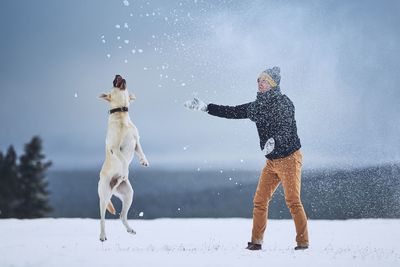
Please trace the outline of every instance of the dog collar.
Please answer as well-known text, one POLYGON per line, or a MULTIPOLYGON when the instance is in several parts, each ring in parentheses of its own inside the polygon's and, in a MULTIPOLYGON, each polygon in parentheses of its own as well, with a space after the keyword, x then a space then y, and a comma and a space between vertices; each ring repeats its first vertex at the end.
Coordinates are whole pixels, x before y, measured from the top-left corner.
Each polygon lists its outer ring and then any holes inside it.
POLYGON ((128 107, 119 107, 121 108, 116 108, 109 110, 109 114, 111 114, 117 112, 128 112, 128 107))

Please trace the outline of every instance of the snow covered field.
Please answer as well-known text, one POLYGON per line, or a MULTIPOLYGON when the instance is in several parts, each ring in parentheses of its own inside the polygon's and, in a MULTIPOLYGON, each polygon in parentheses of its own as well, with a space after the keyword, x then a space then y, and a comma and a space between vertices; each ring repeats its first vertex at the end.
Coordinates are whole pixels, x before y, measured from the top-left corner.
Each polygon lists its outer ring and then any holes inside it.
POLYGON ((288 266, 293 263, 299 266, 392 266, 400 266, 400 220, 374 219, 339 221, 309 221, 311 248, 306 251, 294 251, 294 226, 291 220, 270 220, 263 250, 252 252, 244 249, 250 237, 251 227, 251 219, 178 219, 130 220, 131 225, 137 231, 137 235, 129 235, 119 220, 106 220, 106 228, 108 240, 102 244, 99 240, 99 221, 91 219, 46 219, 26 220, 6 219, 0 221, 0 266, 58 266, 171 266, 288 266))

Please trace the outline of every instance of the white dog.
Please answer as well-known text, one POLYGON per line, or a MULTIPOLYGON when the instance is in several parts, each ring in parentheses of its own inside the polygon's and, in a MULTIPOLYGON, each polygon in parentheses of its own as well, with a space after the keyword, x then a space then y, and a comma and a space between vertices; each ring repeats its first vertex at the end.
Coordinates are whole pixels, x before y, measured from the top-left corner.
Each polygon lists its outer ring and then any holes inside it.
POLYGON ((107 240, 105 230, 105 218, 106 208, 110 213, 115 214, 115 210, 111 202, 112 195, 117 196, 122 202, 122 209, 120 215, 123 224, 129 233, 135 234, 136 233, 129 225, 127 219, 127 213, 132 203, 133 195, 133 190, 128 178, 129 176, 129 165, 133 158, 135 152, 140 160, 140 164, 147 167, 149 164, 142 150, 139 140, 138 130, 132 122, 128 112, 128 108, 130 101, 134 100, 135 96, 129 94, 126 88, 126 82, 121 76, 117 75, 114 81, 114 87, 110 93, 103 93, 100 97, 110 103, 107 135, 106 140, 106 156, 100 174, 100 178, 98 186, 98 191, 100 202, 101 231, 100 236, 101 241, 107 240))

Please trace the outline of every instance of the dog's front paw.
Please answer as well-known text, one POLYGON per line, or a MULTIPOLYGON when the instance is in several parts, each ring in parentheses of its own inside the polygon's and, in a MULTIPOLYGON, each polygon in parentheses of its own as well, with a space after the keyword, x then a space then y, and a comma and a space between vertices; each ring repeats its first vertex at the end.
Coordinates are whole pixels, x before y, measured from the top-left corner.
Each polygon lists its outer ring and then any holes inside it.
POLYGON ((140 164, 143 166, 148 167, 149 165, 149 163, 146 158, 144 158, 140 160, 140 164))

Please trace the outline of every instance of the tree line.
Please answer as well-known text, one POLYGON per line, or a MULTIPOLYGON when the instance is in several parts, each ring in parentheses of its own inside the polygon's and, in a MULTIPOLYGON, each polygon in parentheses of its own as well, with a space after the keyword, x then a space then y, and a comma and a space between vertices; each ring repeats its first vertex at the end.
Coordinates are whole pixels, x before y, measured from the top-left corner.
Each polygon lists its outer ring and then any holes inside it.
MULTIPOLYGON (((137 169, 131 169, 129 178, 135 192, 132 206, 128 214, 128 218, 133 219, 178 218, 201 217, 237 217, 252 218, 253 199, 257 184, 259 174, 258 170, 253 171, 243 170, 226 170, 222 173, 218 170, 197 171, 137 169)), ((387 164, 360 168, 304 170, 302 174, 302 190, 301 197, 307 216, 311 219, 348 219, 371 218, 400 218, 400 164, 387 164)), ((76 170, 62 171, 49 172, 50 189, 52 193, 50 199, 55 210, 49 216, 56 217, 68 217, 99 218, 99 203, 97 189, 99 170, 76 170)), ((279 186, 269 206, 269 219, 288 219, 292 217, 286 204, 282 187, 279 186)), ((113 197, 113 203, 117 212, 121 210, 121 202, 113 197)), ((108 214, 108 218, 118 218, 118 216, 112 216, 108 214)))
POLYGON ((45 160, 45 156, 42 152, 42 141, 39 136, 34 136, 29 143, 25 144, 23 154, 18 157, 14 148, 11 144, 5 153, 0 150, 0 218, 37 218, 44 217, 53 210, 49 203, 49 198, 48 183, 46 177, 46 172, 51 165, 51 161, 45 160))

